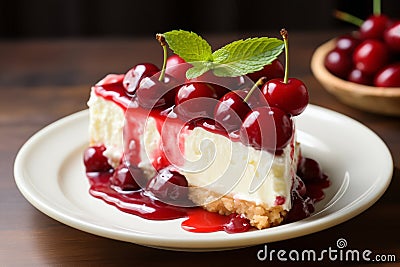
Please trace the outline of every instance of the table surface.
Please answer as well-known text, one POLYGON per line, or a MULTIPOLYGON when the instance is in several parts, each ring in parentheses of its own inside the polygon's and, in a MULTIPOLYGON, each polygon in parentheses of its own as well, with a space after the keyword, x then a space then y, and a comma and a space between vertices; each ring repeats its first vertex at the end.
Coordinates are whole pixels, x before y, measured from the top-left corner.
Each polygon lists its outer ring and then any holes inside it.
MULTIPOLYGON (((262 245, 228 251, 198 253, 166 251, 100 237, 70 227, 48 217, 36 209, 21 195, 14 182, 13 167, 15 157, 19 149, 30 136, 45 126, 58 119, 85 108, 90 86, 109 72, 123 73, 136 63, 143 62, 157 62, 160 66, 162 53, 156 41, 150 38, 119 39, 39 40, 0 41, 0 128, 0 238, 0 266, 37 266, 61 264, 78 266, 117 265, 125 263, 143 266, 159 265, 164 266, 175 266, 179 265, 202 266, 211 263, 227 266, 233 266, 246 264, 261 265, 269 264, 257 260, 257 252, 265 246, 262 245)), ((399 213, 400 209, 400 118, 388 117, 371 114, 354 109, 343 104, 325 91, 313 76, 309 67, 312 53, 316 47, 339 33, 335 32, 293 32, 290 36, 290 53, 291 57, 290 76, 302 79, 309 88, 311 103, 334 110, 349 116, 361 122, 378 134, 388 146, 392 154, 395 167, 391 184, 385 194, 368 210, 348 221, 320 232, 301 237, 269 244, 270 249, 300 250, 311 249, 327 249, 334 246, 339 238, 345 238, 350 248, 369 249, 376 254, 393 255, 400 261, 399 213)), ((246 36, 238 34, 228 34, 224 36, 205 36, 215 48, 228 42, 246 36)), ((285 264, 275 259, 275 263, 285 264)), ((351 262, 341 262, 341 264, 351 264, 351 262)))

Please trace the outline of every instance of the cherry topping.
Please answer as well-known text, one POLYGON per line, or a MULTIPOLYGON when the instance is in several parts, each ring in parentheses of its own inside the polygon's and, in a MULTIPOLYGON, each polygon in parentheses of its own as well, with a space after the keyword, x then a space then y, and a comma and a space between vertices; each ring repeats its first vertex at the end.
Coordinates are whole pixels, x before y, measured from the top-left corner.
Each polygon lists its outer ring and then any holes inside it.
POLYGON ((324 179, 325 177, 318 162, 310 158, 301 158, 298 164, 298 168, 297 172, 300 177, 305 181, 318 181, 324 179))
POLYGON ((245 118, 239 132, 241 141, 246 145, 250 145, 257 149, 264 149, 271 152, 280 151, 289 143, 293 133, 293 125, 291 117, 286 113, 278 108, 274 107, 271 108, 267 107, 258 107, 249 112, 245 118))
POLYGON ((173 77, 179 82, 183 84, 185 82, 186 78, 186 73, 188 69, 192 67, 192 65, 188 63, 179 56, 175 54, 174 54, 169 57, 168 58, 166 64, 166 74, 167 74, 173 77))
POLYGON ((174 97, 175 95, 177 82, 172 77, 165 75, 163 81, 159 81, 158 74, 151 77, 145 77, 142 82, 136 93, 137 97, 138 104, 142 107, 148 109, 170 106, 174 103, 174 97))
POLYGON ((239 129, 244 118, 251 110, 248 102, 255 98, 252 98, 253 92, 255 91, 259 92, 258 86, 263 84, 267 78, 263 77, 258 80, 256 84, 253 85, 249 92, 241 90, 232 91, 226 94, 221 98, 216 106, 214 113, 214 119, 219 123, 229 132, 239 129))
POLYGON ((257 82, 261 77, 265 77, 269 80, 275 78, 283 78, 285 73, 283 65, 279 60, 280 59, 275 59, 275 60, 271 62, 271 64, 266 65, 260 70, 253 73, 246 74, 253 82, 257 82))
POLYGON ((267 101, 271 106, 277 107, 293 116, 299 115, 305 109, 308 104, 309 98, 307 89, 303 82, 297 79, 293 78, 288 78, 288 67, 289 63, 288 46, 288 34, 286 30, 282 28, 281 33, 284 40, 285 48, 285 75, 283 79, 279 78, 273 79, 264 84, 261 90, 267 101))
POLYGON ((267 101, 271 106, 277 107, 290 114, 294 116, 298 115, 304 111, 308 104, 308 100, 309 98, 307 89, 303 82, 295 78, 291 78, 287 80, 287 82, 280 78, 269 80, 261 89, 267 101))
POLYGON ((112 169, 111 165, 108 162, 107 156, 103 156, 106 149, 104 146, 92 146, 87 148, 86 148, 84 152, 84 163, 86 170, 86 172, 104 172, 108 171, 112 169))
POLYGON ((336 49, 334 49, 327 54, 324 60, 324 64, 327 69, 333 74, 341 78, 347 78, 347 77, 353 66, 352 58, 349 56, 348 52, 342 50, 336 49))
POLYGON ((151 109, 160 107, 165 106, 169 106, 173 105, 175 93, 178 82, 174 78, 170 76, 165 74, 166 69, 167 57, 167 51, 165 38, 161 34, 157 34, 156 37, 163 49, 164 55, 163 66, 160 73, 152 76, 143 78, 137 91, 137 100, 139 105, 144 108, 151 109))
POLYGON ((184 119, 193 119, 201 117, 212 117, 215 105, 217 104, 217 100, 209 100, 212 99, 217 99, 217 95, 213 87, 206 83, 200 82, 194 82, 183 85, 179 88, 175 97, 175 112, 184 119))
POLYGON ((138 179, 143 179, 141 178, 145 176, 144 175, 143 171, 139 168, 133 168, 129 169, 126 165, 122 164, 116 168, 110 180, 111 184, 120 188, 121 190, 125 191, 129 191, 138 190, 142 188, 137 184, 138 179))
POLYGON ((378 72, 374 79, 374 85, 380 87, 400 87, 400 63, 395 63, 385 67, 378 72))
POLYGON ((314 212, 314 203, 311 198, 307 197, 303 198, 295 189, 291 194, 292 203, 292 207, 290 211, 288 213, 285 219, 286 224, 287 223, 294 222, 305 218, 310 216, 311 213, 314 212))
POLYGON ((159 171, 149 182, 147 186, 146 190, 152 193, 156 197, 161 200, 168 201, 186 201, 188 196, 188 183, 185 177, 177 172, 168 167, 159 171))
POLYGON ((136 91, 140 85, 141 81, 146 77, 150 77, 154 75, 160 71, 158 67, 153 64, 149 63, 142 63, 136 65, 125 74, 125 77, 123 81, 123 84, 125 88, 128 95, 133 96, 136 91))
POLYGON ((382 41, 374 40, 366 40, 361 43, 355 50, 353 56, 353 61, 357 69, 358 69, 368 74, 372 74, 380 69, 388 62, 389 56, 388 50, 386 45, 382 41))
POLYGON ((216 121, 220 123, 228 132, 239 129, 241 125, 242 121, 247 114, 251 110, 247 103, 242 100, 248 94, 244 91, 231 91, 223 96, 219 101, 219 102, 216 106, 214 113, 214 117, 216 121))
POLYGON ((229 215, 229 219, 230 219, 228 223, 224 225, 224 231, 228 233, 234 233, 247 232, 251 227, 249 220, 243 216, 235 213, 233 213, 229 215))

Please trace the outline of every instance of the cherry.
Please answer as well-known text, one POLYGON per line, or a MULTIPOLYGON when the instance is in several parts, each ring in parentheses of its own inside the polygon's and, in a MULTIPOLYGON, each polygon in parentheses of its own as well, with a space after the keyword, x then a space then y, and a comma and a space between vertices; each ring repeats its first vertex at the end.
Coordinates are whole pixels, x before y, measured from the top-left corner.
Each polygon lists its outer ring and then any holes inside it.
POLYGON ((136 65, 125 74, 125 77, 123 81, 123 85, 128 95, 133 96, 136 91, 140 85, 141 81, 146 77, 151 77, 160 71, 158 67, 153 64, 149 63, 142 63, 136 65))
POLYGON ((221 98, 216 106, 214 113, 214 119, 219 123, 229 132, 239 129, 244 118, 251 110, 250 106, 248 103, 249 101, 254 99, 253 94, 254 90, 259 92, 258 86, 264 83, 266 79, 265 77, 259 79, 255 85, 251 88, 249 92, 242 90, 231 91, 226 94, 221 98))
POLYGON ((144 77, 140 83, 140 85, 136 92, 138 104, 142 107, 149 109, 157 108, 167 106, 171 106, 174 101, 174 96, 176 92, 176 87, 178 83, 174 78, 170 76, 165 74, 166 69, 167 53, 166 43, 165 38, 161 34, 157 34, 156 37, 163 49, 164 55, 163 67, 159 73, 150 77, 144 77))
POLYGON ((389 56, 388 50, 386 45, 382 42, 377 40, 364 40, 355 50, 353 56, 353 61, 357 69, 358 69, 368 74, 372 74, 376 72, 384 66, 388 62, 389 56))
POLYGON ((206 83, 200 82, 194 82, 185 84, 179 88, 175 97, 175 112, 180 116, 185 119, 192 119, 202 117, 212 117, 214 109, 217 102, 209 99, 217 99, 218 97, 213 87, 206 83))
POLYGON ((279 108, 293 116, 299 115, 305 109, 308 104, 309 98, 307 89, 303 82, 297 79, 293 78, 288 79, 288 67, 289 63, 288 48, 288 34, 286 30, 282 28, 281 33, 284 40, 285 46, 285 74, 284 78, 278 78, 270 80, 264 84, 261 90, 267 101, 271 105, 279 108))
POLYGON ((390 25, 391 21, 390 21, 389 17, 386 16, 381 14, 374 14, 366 19, 362 24, 359 29, 360 35, 361 38, 365 40, 370 39, 375 39, 379 40, 383 39, 383 35, 386 28, 390 25))
POLYGON ((387 28, 385 32, 384 33, 384 38, 385 42, 390 49, 395 52, 400 52, 400 21, 396 21, 398 22, 393 23, 393 25, 387 28))
POLYGON ((303 198, 296 190, 293 190, 291 194, 292 206, 291 210, 288 213, 285 219, 285 222, 288 223, 298 221, 305 218, 309 217, 314 210, 314 202, 308 197, 303 198))
POLYGON ((147 191, 152 193, 156 197, 161 200, 168 201, 172 200, 173 201, 183 201, 187 200, 188 194, 188 183, 185 177, 177 172, 168 167, 159 171, 149 182, 146 188, 147 191))
POLYGON ((276 107, 257 107, 247 114, 241 126, 239 133, 242 143, 252 146, 257 149, 264 149, 271 152, 271 151, 278 152, 282 150, 290 141, 293 134, 293 123, 291 118, 288 114, 276 107))
POLYGON ((231 91, 226 94, 221 98, 216 106, 214 113, 214 119, 218 122, 229 132, 239 129, 241 125, 242 121, 247 114, 251 110, 247 103, 242 100, 248 94, 244 91, 231 91))
POLYGON ((347 78, 348 81, 360 84, 367 85, 372 85, 372 76, 365 73, 358 69, 353 69, 349 74, 347 78))
POLYGON ((242 215, 234 213, 233 213, 229 215, 229 221, 228 223, 224 225, 224 231, 228 233, 234 233, 247 232, 251 227, 249 220, 242 215))
POLYGON ((378 87, 400 87, 400 63, 395 63, 385 67, 377 73, 377 74, 374 79, 374 85, 378 87))
POLYGON ((310 158, 301 158, 298 164, 298 168, 297 172, 298 176, 300 176, 304 182, 313 181, 319 181, 325 179, 326 177, 323 173, 320 166, 318 162, 310 158))
POLYGON ((284 76, 284 69, 283 64, 278 60, 280 59, 275 59, 275 60, 271 62, 271 64, 266 65, 260 70, 253 73, 246 74, 253 82, 257 82, 261 77, 265 77, 269 80, 275 78, 283 78, 284 76))
POLYGON ((137 90, 136 94, 138 103, 142 108, 150 109, 169 106, 173 105, 177 82, 172 77, 165 75, 163 81, 159 81, 159 76, 158 74, 151 77, 145 77, 142 81, 140 86, 137 90))
POLYGON ((192 67, 192 65, 188 63, 183 59, 179 56, 175 54, 174 54, 169 57, 168 58, 166 64, 166 74, 167 74, 173 77, 179 82, 183 84, 185 82, 186 78, 186 73, 188 69, 192 67))
POLYGON ((360 40, 352 35, 348 34, 338 37, 336 40, 335 50, 338 51, 342 51, 348 54, 348 55, 352 53, 353 53, 354 49, 357 47, 360 42, 360 40))
POLYGON ((353 66, 352 58, 349 56, 348 52, 341 50, 335 49, 331 51, 330 51, 325 58, 324 63, 325 67, 333 74, 338 77, 343 78, 343 79, 347 77, 353 66))
POLYGON ((294 116, 298 115, 303 112, 308 104, 308 92, 306 87, 303 82, 295 78, 288 79, 287 83, 282 79, 277 78, 269 81, 263 86, 261 90, 267 101, 272 106, 277 107, 290 114, 294 116))
POLYGON ((118 187, 119 188, 124 191, 130 191, 137 190, 141 189, 140 185, 137 183, 138 179, 143 179, 144 175, 143 171, 139 168, 133 168, 129 169, 126 165, 122 164, 116 168, 110 180, 111 184, 118 187))
POLYGON ((106 172, 111 170, 112 168, 110 164, 109 165, 108 160, 106 156, 104 156, 104 153, 106 149, 104 146, 92 146, 85 149, 83 159, 86 170, 86 172, 106 172))

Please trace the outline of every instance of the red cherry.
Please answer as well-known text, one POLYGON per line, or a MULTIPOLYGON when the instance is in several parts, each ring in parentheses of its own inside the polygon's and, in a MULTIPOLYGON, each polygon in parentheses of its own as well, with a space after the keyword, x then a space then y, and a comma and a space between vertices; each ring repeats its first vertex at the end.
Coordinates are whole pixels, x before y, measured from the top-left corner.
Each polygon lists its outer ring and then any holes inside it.
POLYGON ((83 159, 86 170, 86 172, 103 172, 110 171, 112 168, 110 164, 109 165, 108 160, 106 156, 104 156, 104 153, 106 149, 104 146, 92 146, 85 149, 83 159))
POLYGON ((146 188, 146 190, 152 193, 156 197, 161 200, 168 201, 172 200, 173 201, 183 201, 187 200, 188 192, 188 183, 185 177, 177 172, 168 168, 164 168, 157 173, 149 182, 146 188))
POLYGON ((349 74, 347 78, 348 81, 360 84, 368 85, 372 85, 372 76, 365 73, 360 70, 356 69, 353 69, 349 74))
POLYGON ((258 107, 249 112, 245 118, 239 132, 242 143, 252 146, 257 149, 264 149, 271 152, 280 151, 289 143, 293 133, 293 125, 291 117, 286 113, 278 108, 272 107, 273 108, 265 107, 258 107))
POLYGON ((290 114, 294 116, 298 115, 305 110, 309 100, 308 91, 306 87, 303 82, 295 78, 289 78, 286 84, 282 78, 279 78, 270 80, 264 84, 261 90, 267 101, 271 106, 277 107, 290 114))
POLYGON ((353 64, 352 60, 347 51, 340 50, 336 49, 335 49, 331 51, 326 55, 324 62, 325 67, 333 74, 338 77, 343 78, 343 79, 347 77, 349 73, 353 66, 353 64))
POLYGON ((336 39, 336 43, 335 50, 339 50, 349 54, 353 53, 354 49, 357 47, 360 42, 360 40, 352 35, 347 34, 341 36, 336 39))
POLYGON ((173 105, 176 91, 176 87, 177 83, 174 78, 169 76, 165 75, 163 82, 159 81, 158 74, 151 77, 145 77, 142 81, 136 93, 137 97, 138 104, 142 107, 148 109, 158 108, 163 107, 168 107, 173 105))
POLYGON ((400 87, 400 63, 396 63, 394 64, 388 65, 378 72, 374 79, 374 85, 378 87, 400 87))
POLYGON ((136 91, 140 85, 141 81, 146 77, 151 77, 160 71, 158 67, 153 64, 149 63, 141 63, 143 64, 138 64, 136 65, 125 74, 125 77, 123 81, 124 88, 125 88, 128 95, 132 96, 136 91))
POLYGON ((206 83, 198 82, 194 82, 183 85, 179 88, 175 97, 175 112, 180 116, 185 119, 194 119, 202 117, 212 117, 215 106, 218 102, 216 100, 218 97, 213 87, 206 83))
POLYGON ((356 68, 368 74, 372 74, 376 72, 380 69, 387 64, 389 57, 387 46, 383 42, 376 40, 364 40, 355 50, 353 56, 353 61, 356 68))
POLYGON ((298 168, 297 172, 298 176, 300 176, 304 182, 313 181, 319 181, 325 179, 326 179, 326 177, 323 173, 321 168, 318 162, 310 158, 301 158, 301 159, 298 164, 298 168))
POLYGON ((289 66, 288 43, 288 33, 285 29, 281 29, 280 33, 283 38, 285 47, 285 71, 284 78, 278 78, 272 79, 268 81, 262 86, 261 90, 265 98, 271 107, 276 107, 289 114, 293 116, 299 115, 305 109, 308 104, 309 97, 307 89, 303 82, 297 79, 293 78, 289 78, 288 72, 289 66))
POLYGON ((388 27, 384 33, 384 38, 385 42, 389 48, 395 52, 400 52, 400 21, 396 21, 392 26, 388 27))
POLYGON ((173 77, 179 82, 183 84, 185 82, 186 78, 186 73, 189 68, 193 67, 192 65, 188 63, 176 54, 174 54, 169 57, 168 58, 166 64, 166 74, 167 74, 173 77))
POLYGON ((110 180, 111 184, 120 188, 121 190, 126 191, 138 190, 142 188, 137 184, 138 179, 143 180, 144 175, 143 171, 139 168, 133 168, 129 169, 128 167, 123 164, 120 164, 114 172, 112 177, 110 180))
MULTIPOLYGON (((254 90, 248 100, 246 101, 250 108, 252 108, 264 106, 270 106, 262 93, 260 89, 256 90, 254 90)), ((245 88, 243 89, 234 91, 236 92, 241 96, 245 96, 242 98, 245 98, 249 92, 250 92, 251 88, 245 88)))
POLYGON ((379 40, 383 38, 383 35, 385 30, 391 23, 390 19, 386 16, 381 14, 382 15, 373 15, 369 17, 364 21, 360 27, 359 31, 360 33, 360 37, 365 40, 368 39, 377 39, 379 40))
POLYGON ((224 231, 228 233, 236 233, 247 232, 251 227, 250 221, 242 215, 236 214, 237 213, 233 213, 229 215, 229 222, 225 225, 224 226, 224 231))
POLYGON ((291 210, 288 213, 285 219, 285 222, 288 223, 295 222, 305 218, 309 217, 314 210, 314 202, 308 197, 303 198, 296 190, 293 190, 291 194, 291 198, 292 206, 291 210))
POLYGON ((239 129, 241 125, 244 118, 251 110, 249 106, 244 100, 247 94, 245 91, 239 90, 235 90, 237 91, 232 91, 226 94, 221 98, 216 106, 214 113, 214 119, 225 129, 229 132, 239 129))
POLYGON ((260 70, 253 73, 246 74, 253 82, 257 82, 261 77, 265 77, 269 80, 275 78, 283 78, 284 76, 284 69, 283 64, 278 60, 280 59, 276 59, 270 64, 266 65, 260 70))

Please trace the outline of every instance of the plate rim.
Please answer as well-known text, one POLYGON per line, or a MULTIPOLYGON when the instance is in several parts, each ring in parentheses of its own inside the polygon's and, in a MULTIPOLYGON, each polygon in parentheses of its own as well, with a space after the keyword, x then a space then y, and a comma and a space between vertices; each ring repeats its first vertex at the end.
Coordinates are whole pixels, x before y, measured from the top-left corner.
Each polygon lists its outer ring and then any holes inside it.
MULTIPOLYGON (((48 216, 64 224, 82 231, 108 238, 148 246, 171 250, 198 251, 211 251, 231 249, 284 240, 306 235, 324 230, 344 222, 358 215, 373 205, 383 195, 390 184, 393 174, 393 159, 389 149, 383 140, 374 132, 366 126, 354 119, 335 111, 315 105, 309 104, 307 111, 316 110, 320 112, 327 112, 331 115, 338 116, 343 119, 349 120, 373 135, 385 151, 384 151, 390 159, 388 171, 388 176, 375 192, 368 192, 358 198, 367 202, 362 205, 346 205, 344 209, 339 210, 323 217, 311 220, 307 219, 286 225, 281 225, 278 231, 282 229, 286 229, 284 235, 279 237, 276 235, 266 241, 265 236, 256 231, 229 235, 229 238, 219 238, 211 242, 206 238, 204 238, 204 234, 194 233, 199 238, 186 240, 179 238, 174 239, 157 236, 157 237, 135 232, 128 234, 125 232, 90 223, 71 217, 56 209, 47 203, 41 202, 35 194, 35 192, 30 191, 23 173, 23 163, 33 146, 44 136, 71 122, 87 119, 89 114, 88 109, 83 110, 64 117, 46 126, 35 133, 22 145, 16 156, 14 163, 14 176, 17 187, 24 197, 36 208, 48 216), (243 239, 244 235, 247 242, 241 242, 244 244, 238 246, 232 244, 243 239), (303 223, 302 227, 292 227, 303 223), (203 244, 207 239, 207 245, 203 244)), ((277 227, 263 230, 276 231, 277 227)))

